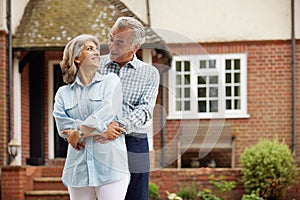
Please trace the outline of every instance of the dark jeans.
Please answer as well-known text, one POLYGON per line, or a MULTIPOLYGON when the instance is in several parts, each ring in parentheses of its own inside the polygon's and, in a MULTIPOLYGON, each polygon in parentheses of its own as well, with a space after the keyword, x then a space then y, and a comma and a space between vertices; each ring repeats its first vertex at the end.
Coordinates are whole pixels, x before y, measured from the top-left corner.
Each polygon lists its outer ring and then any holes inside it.
POLYGON ((147 134, 136 134, 132 135, 126 135, 126 143, 128 155, 129 168, 131 175, 130 181, 125 199, 126 200, 148 200, 148 194, 149 176, 150 166, 149 151, 147 134))

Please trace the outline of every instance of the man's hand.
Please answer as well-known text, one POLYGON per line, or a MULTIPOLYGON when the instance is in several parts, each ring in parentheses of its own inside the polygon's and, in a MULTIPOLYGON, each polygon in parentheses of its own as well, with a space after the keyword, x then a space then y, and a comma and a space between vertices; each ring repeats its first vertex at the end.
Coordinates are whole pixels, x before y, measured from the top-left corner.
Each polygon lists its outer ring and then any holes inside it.
POLYGON ((73 130, 64 130, 60 133, 67 135, 67 140, 68 142, 74 149, 79 150, 80 150, 85 147, 85 143, 83 142, 81 142, 79 143, 81 137, 80 136, 78 132, 79 131, 75 129, 73 130))
POLYGON ((105 143, 115 139, 120 136, 123 132, 126 132, 126 130, 120 127, 118 123, 116 122, 111 122, 107 125, 107 129, 104 132, 104 133, 100 135, 94 136, 94 138, 93 138, 95 142, 105 143))

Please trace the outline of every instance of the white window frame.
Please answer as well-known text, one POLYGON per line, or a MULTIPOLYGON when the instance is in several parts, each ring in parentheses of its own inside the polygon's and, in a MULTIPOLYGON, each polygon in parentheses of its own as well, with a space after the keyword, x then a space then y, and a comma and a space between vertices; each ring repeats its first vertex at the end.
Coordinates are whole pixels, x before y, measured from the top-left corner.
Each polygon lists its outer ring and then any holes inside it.
POLYGON ((169 72, 169 108, 168 119, 201 119, 224 118, 249 118, 249 114, 247 112, 247 53, 242 53, 240 54, 221 54, 199 55, 188 55, 174 56, 172 62, 171 69, 169 72), (203 76, 218 75, 218 112, 198 113, 197 92, 197 78, 199 75, 203 76), (240 59, 240 110, 225 110, 226 103, 225 96, 225 59, 240 59), (191 95, 190 99, 191 103, 191 109, 187 111, 176 111, 176 61, 190 61, 190 66, 191 78, 190 82, 191 88, 191 95), (200 60, 216 60, 216 69, 203 69, 199 70, 199 66, 200 60))

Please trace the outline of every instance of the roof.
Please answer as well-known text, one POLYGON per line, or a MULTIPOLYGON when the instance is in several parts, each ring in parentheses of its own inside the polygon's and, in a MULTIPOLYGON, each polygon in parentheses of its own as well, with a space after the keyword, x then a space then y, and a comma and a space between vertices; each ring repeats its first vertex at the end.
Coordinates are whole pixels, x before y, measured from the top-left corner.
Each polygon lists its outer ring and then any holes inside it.
MULTIPOLYGON (((104 46, 107 44, 109 32, 114 23, 119 16, 130 16, 137 18, 125 5, 118 0, 36 0, 30 0, 25 9, 24 14, 13 38, 13 48, 30 50, 34 49, 63 48, 69 40, 80 34, 91 34, 97 36, 104 46)), ((165 47, 164 41, 150 28, 144 24, 146 29, 146 41, 142 48, 158 48, 164 49, 165 47)))

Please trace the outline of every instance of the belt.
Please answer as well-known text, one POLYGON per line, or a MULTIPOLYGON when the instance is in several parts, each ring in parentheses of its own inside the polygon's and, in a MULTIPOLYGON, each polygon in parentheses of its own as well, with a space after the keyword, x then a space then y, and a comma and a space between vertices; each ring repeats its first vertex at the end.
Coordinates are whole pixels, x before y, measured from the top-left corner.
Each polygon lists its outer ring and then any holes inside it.
POLYGON ((143 138, 147 138, 147 134, 145 133, 132 133, 128 134, 125 134, 125 137, 136 137, 143 138))

